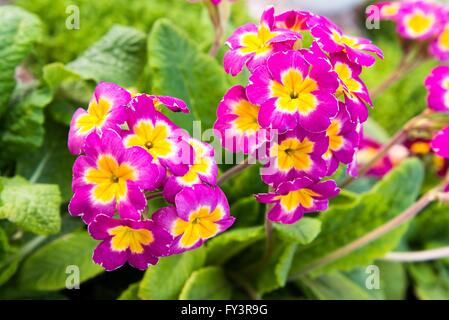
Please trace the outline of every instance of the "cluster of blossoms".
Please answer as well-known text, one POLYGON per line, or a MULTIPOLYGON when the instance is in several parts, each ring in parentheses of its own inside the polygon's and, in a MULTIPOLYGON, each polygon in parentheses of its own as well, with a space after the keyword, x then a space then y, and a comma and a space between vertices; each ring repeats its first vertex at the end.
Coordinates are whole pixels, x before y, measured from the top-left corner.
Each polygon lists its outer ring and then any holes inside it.
MULTIPOLYGON (((434 69, 426 80, 426 86, 428 90, 428 104, 430 109, 438 112, 449 113, 449 66, 441 66, 434 69)), ((431 142, 431 146, 436 155, 441 159, 440 163, 442 168, 441 174, 446 175, 448 171, 449 153, 449 127, 446 128, 437 133, 431 142)), ((445 191, 449 191, 449 184, 448 186, 445 191)))
POLYGON ((326 210, 330 198, 340 193, 334 181, 324 179, 333 175, 341 163, 352 167, 355 152, 359 146, 361 129, 368 116, 368 108, 372 103, 367 89, 360 77, 363 68, 372 66, 376 59, 374 55, 382 58, 382 51, 366 39, 345 35, 337 25, 323 17, 308 12, 292 10, 276 16, 271 6, 263 12, 259 25, 251 23, 239 27, 226 42, 229 48, 224 57, 224 69, 234 77, 246 66, 250 72, 249 85, 233 87, 226 93, 217 110, 217 120, 214 127, 225 148, 233 152, 241 152, 262 163, 261 176, 271 192, 255 196, 261 202, 273 205, 267 218, 280 223, 294 223, 306 213, 326 210), (305 47, 305 34, 314 39, 309 46, 305 47))
POLYGON ((441 61, 449 61, 449 7, 436 3, 421 0, 419 1, 383 2, 374 4, 378 9, 380 19, 392 21, 396 23, 398 33, 406 40, 419 41, 425 44, 430 43, 429 48, 429 53, 437 59, 441 61))
POLYGON ((93 238, 102 241, 94 251, 93 260, 108 270, 114 270, 127 262, 138 269, 146 269, 148 265, 157 263, 159 257, 178 253, 198 247, 205 241, 230 227, 235 219, 230 216, 228 201, 222 191, 216 186, 217 168, 212 147, 191 137, 167 118, 159 109, 163 105, 175 112, 190 112, 184 102, 176 98, 143 94, 133 95, 124 89, 112 83, 100 83, 95 90, 87 110, 81 108, 76 111, 71 122, 68 144, 70 152, 79 156, 74 163, 72 188, 74 193, 69 205, 69 214, 81 217, 88 226, 89 232, 93 238), (146 201, 162 194, 169 205, 151 214, 146 201))

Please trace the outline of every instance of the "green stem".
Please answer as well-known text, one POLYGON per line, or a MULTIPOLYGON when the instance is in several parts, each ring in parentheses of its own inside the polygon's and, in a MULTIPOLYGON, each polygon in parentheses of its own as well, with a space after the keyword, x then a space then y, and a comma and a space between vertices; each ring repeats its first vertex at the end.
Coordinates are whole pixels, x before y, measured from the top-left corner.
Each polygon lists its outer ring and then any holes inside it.
POLYGON ((252 165, 249 162, 249 158, 247 157, 242 163, 238 164, 230 169, 224 172, 217 180, 217 184, 220 185, 224 183, 246 169, 252 165))

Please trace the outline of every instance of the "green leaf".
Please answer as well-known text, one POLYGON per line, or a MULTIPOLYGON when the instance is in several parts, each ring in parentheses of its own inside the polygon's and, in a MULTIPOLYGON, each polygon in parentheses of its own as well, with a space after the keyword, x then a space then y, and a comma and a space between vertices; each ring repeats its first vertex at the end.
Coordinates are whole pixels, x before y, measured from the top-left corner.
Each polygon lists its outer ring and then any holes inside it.
POLYGON ((261 203, 257 202, 254 196, 243 198, 231 204, 230 211, 232 216, 236 218, 233 228, 251 227, 252 226, 257 225, 259 221, 263 216, 260 211, 261 207, 261 203))
POLYGON ((222 67, 211 57, 203 52, 190 40, 188 35, 174 26, 171 22, 165 19, 161 19, 155 23, 149 37, 148 44, 149 64, 153 82, 152 93, 162 95, 170 95, 184 100, 191 109, 191 115, 179 114, 171 114, 173 121, 183 128, 191 131, 193 120, 201 120, 203 128, 207 129, 211 128, 215 120, 215 109, 222 98, 227 87, 226 77, 222 67))
POLYGON ((231 203, 236 202, 240 199, 248 197, 254 197, 254 194, 267 192, 267 187, 260 178, 260 165, 252 165, 246 169, 237 176, 223 184, 222 187, 228 198, 231 203))
POLYGON ((379 267, 380 273, 380 281, 381 279, 380 289, 382 290, 386 300, 402 300, 406 298, 407 294, 407 277, 404 265, 400 263, 385 261, 376 261, 376 265, 379 267))
POLYGON ((206 258, 206 254, 205 250, 202 246, 201 248, 186 252, 185 253, 163 258, 159 261, 157 265, 150 267, 146 272, 140 284, 138 295, 141 299, 150 300, 162 300, 177 299, 185 283, 192 273, 203 266, 206 258))
POLYGON ((281 239, 288 242, 292 242, 305 245, 313 241, 317 237, 321 230, 321 222, 317 219, 312 218, 304 217, 296 223, 290 225, 274 223, 274 228, 278 233, 281 239))
POLYGON ((324 274, 314 279, 307 277, 303 277, 297 281, 297 285, 304 290, 309 292, 313 298, 321 300, 371 300, 375 299, 368 292, 342 273, 334 271, 327 274, 324 274))
POLYGON ((113 82, 123 86, 130 86, 135 84, 141 73, 145 63, 146 51, 146 37, 144 33, 133 28, 122 26, 113 26, 99 41, 94 44, 75 60, 67 64, 66 68, 72 71, 86 79, 92 79, 98 82, 102 81, 113 82))
MULTIPOLYGON (((330 209, 321 215, 322 230, 319 236, 310 245, 299 247, 293 263, 292 274, 300 273, 311 264, 363 236, 395 217, 412 204, 419 194, 424 174, 423 164, 418 160, 413 158, 405 161, 390 173, 369 192, 361 196, 359 201, 347 206, 338 206, 330 209)), ((381 257, 396 247, 408 224, 406 224, 390 232, 378 239, 353 252, 346 256, 329 263, 315 270, 312 274, 318 274, 325 271, 338 270, 348 270, 369 264, 376 258, 381 257)))
POLYGON ((231 298, 232 289, 231 285, 225 276, 223 269, 219 267, 212 266, 200 269, 194 272, 186 282, 181 292, 179 299, 182 300, 227 300, 231 298))
POLYGON ((294 256, 298 246, 294 243, 286 244, 288 243, 283 243, 278 239, 273 249, 273 252, 269 262, 257 276, 256 283, 257 292, 262 294, 284 287, 286 284, 294 256))
POLYGON ((75 158, 67 149, 67 140, 68 132, 67 128, 52 121, 47 121, 45 128, 46 133, 43 146, 35 152, 22 157, 17 160, 17 165, 16 170, 17 174, 21 175, 27 178, 40 183, 57 183, 61 192, 63 201, 66 202, 71 198, 72 194, 71 184, 72 178, 72 168, 75 158))
POLYGON ((20 287, 29 290, 52 291, 66 288, 66 282, 72 274, 68 266, 74 266, 79 268, 79 277, 80 283, 92 278, 101 273, 103 269, 92 261, 92 253, 98 242, 90 237, 86 231, 67 234, 41 247, 25 260, 20 270, 18 280, 20 287))
POLYGON ((264 238, 264 228, 260 225, 259 227, 243 228, 228 231, 210 240, 206 243, 207 251, 207 264, 222 264, 248 247, 258 241, 264 238))
POLYGON ((14 255, 16 250, 10 246, 6 232, 0 227, 0 286, 9 280, 15 273, 18 267, 18 261, 13 259, 9 262, 14 255))
POLYGON ((129 286, 126 290, 122 292, 118 299, 119 300, 139 300, 138 293, 140 284, 141 283, 137 282, 130 285, 129 286))
POLYGON ((0 97, 0 116, 6 110, 8 102, 15 86, 15 81, 14 77, 16 67, 28 56, 34 45, 42 39, 42 24, 37 16, 17 7, 11 6, 0 6, 0 97))
POLYGON ((415 293, 419 300, 449 300, 449 269, 439 262, 435 262, 433 263, 419 263, 407 265, 415 285, 415 293))
POLYGON ((13 160, 22 155, 27 155, 41 146, 44 138, 44 108, 51 102, 51 96, 45 88, 26 88, 18 87, 11 100, 12 104, 8 111, 2 119, 0 123, 0 147, 2 151, 0 159, 5 160, 13 160))
POLYGON ((18 176, 13 178, 0 178, 3 180, 4 188, 0 195, 2 202, 0 209, 0 219, 7 219, 22 228, 37 234, 46 235, 56 233, 60 230, 61 222, 60 212, 61 198, 60 192, 57 185, 45 184, 33 184, 18 176))

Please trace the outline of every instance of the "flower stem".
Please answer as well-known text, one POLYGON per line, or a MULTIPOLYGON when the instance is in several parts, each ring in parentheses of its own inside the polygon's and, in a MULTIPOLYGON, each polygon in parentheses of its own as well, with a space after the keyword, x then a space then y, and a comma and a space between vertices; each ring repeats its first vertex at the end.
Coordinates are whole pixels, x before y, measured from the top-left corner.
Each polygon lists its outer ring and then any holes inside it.
POLYGON ((161 191, 159 192, 151 193, 146 196, 147 201, 153 200, 159 198, 163 197, 163 192, 161 191))
POLYGON ((344 246, 338 249, 308 265, 300 271, 292 275, 288 280, 294 280, 318 268, 328 264, 351 253, 352 252, 377 239, 408 221, 418 214, 431 203, 437 199, 440 192, 444 187, 444 184, 441 184, 424 195, 416 202, 400 214, 367 234, 344 246))
POLYGON ((390 252, 383 258, 381 260, 389 261, 404 262, 415 262, 428 261, 440 259, 449 257, 449 246, 444 247, 428 250, 417 251, 403 252, 390 252))
POLYGON ((251 165, 249 162, 249 158, 245 158, 245 160, 241 163, 224 172, 217 180, 217 184, 220 185, 226 182, 233 177, 241 172, 247 168, 251 165))
MULTIPOLYGON (((427 109, 420 114, 416 116, 410 120, 385 144, 382 147, 371 160, 362 167, 359 171, 359 177, 365 176, 364 175, 383 158, 387 155, 391 148, 398 144, 402 144, 408 135, 409 131, 415 128, 416 124, 424 118, 430 115, 431 111, 427 109)), ((348 177, 341 183, 340 187, 344 188, 351 184, 355 179, 354 177, 348 177)))

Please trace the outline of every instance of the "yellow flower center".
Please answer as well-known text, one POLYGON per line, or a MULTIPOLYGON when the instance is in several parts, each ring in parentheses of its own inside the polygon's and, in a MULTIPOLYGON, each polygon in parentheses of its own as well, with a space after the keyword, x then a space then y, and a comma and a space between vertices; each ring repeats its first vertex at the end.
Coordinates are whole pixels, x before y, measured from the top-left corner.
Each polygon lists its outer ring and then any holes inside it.
POLYGON ((118 201, 126 196, 127 190, 126 182, 129 180, 136 180, 135 170, 128 164, 124 163, 119 165, 115 158, 109 155, 101 155, 97 161, 97 168, 91 168, 87 170, 85 177, 86 182, 95 185, 93 189, 93 194, 96 200, 104 203, 108 203, 114 200, 114 199, 118 201))
POLYGON ((90 103, 86 114, 81 115, 76 122, 76 126, 81 133, 86 133, 90 131, 94 128, 100 128, 104 123, 107 118, 108 113, 111 107, 111 103, 107 100, 101 97, 98 102, 94 98, 90 103))
POLYGON ((332 37, 334 41, 338 44, 343 45, 345 45, 351 48, 357 49, 360 48, 360 44, 358 43, 357 39, 349 36, 343 35, 342 35, 338 32, 335 30, 333 30, 332 37))
POLYGON ((345 89, 342 85, 341 85, 338 90, 340 92, 345 92, 352 98, 354 98, 353 92, 357 92, 361 91, 361 85, 357 80, 353 79, 352 74, 352 72, 350 68, 347 64, 341 63, 337 62, 339 63, 336 63, 334 69, 337 74, 346 87, 345 89))
POLYGON ((382 5, 381 14, 384 16, 389 17, 393 16, 397 14, 400 8, 399 4, 397 3, 390 3, 392 4, 387 4, 383 6, 382 5))
POLYGON ((407 27, 409 31, 412 35, 419 36, 424 34, 429 31, 432 26, 433 26, 435 19, 436 18, 432 15, 428 15, 421 11, 418 11, 406 17, 405 22, 407 27))
POLYGON ((155 159, 167 157, 173 152, 174 146, 172 142, 168 140, 170 129, 166 124, 162 122, 158 122, 153 126, 152 122, 148 120, 140 120, 133 128, 134 133, 126 137, 124 141, 126 147, 140 146, 146 149, 153 157, 155 159))
POLYGON ((287 195, 283 195, 276 197, 280 200, 280 204, 285 211, 290 212, 295 211, 298 207, 300 205, 305 208, 310 208, 313 206, 313 202, 314 198, 320 196, 320 195, 312 190, 307 188, 303 188, 289 193, 287 195))
POLYGON ((210 157, 205 155, 206 151, 202 145, 194 140, 192 140, 189 142, 193 149, 194 150, 195 158, 192 165, 190 167, 188 172, 183 176, 178 178, 178 182, 184 185, 189 186, 200 182, 200 178, 199 178, 198 174, 209 175, 213 162, 210 157))
POLYGON ((439 36, 438 43, 439 47, 446 51, 449 51, 449 23, 445 28, 441 35, 439 36))
POLYGON ((311 168, 312 164, 309 154, 313 152, 314 144, 313 142, 306 138, 302 142, 295 138, 288 138, 283 141, 280 145, 274 145, 270 150, 270 157, 277 157, 277 162, 278 168, 282 171, 288 171, 294 168, 297 170, 303 171, 307 170, 311 168))
POLYGON ((154 238, 152 232, 146 229, 134 229, 127 226, 118 226, 108 230, 108 234, 112 236, 111 246, 114 251, 123 251, 129 249, 132 253, 137 254, 141 254, 144 250, 143 246, 146 246, 153 242, 154 238))
POLYGON ((413 154, 420 155, 425 155, 429 153, 431 149, 430 145, 426 142, 419 141, 414 143, 413 143, 410 148, 410 149, 413 154))
POLYGON ((272 50, 272 45, 267 42, 279 34, 276 32, 271 32, 268 26, 262 24, 259 28, 257 33, 247 33, 242 36, 241 41, 241 46, 243 47, 238 50, 244 54, 252 53, 256 53, 256 55, 262 55, 267 53, 272 50))
POLYGON ((219 230, 219 226, 215 223, 224 217, 224 210, 222 207, 218 206, 211 212, 209 207, 204 206, 199 208, 194 212, 190 214, 189 221, 178 218, 175 223, 173 230, 174 235, 177 236, 182 235, 180 243, 183 247, 189 247, 191 246, 201 239, 207 239, 213 237, 219 230))
POLYGON ((332 120, 330 125, 326 131, 326 133, 329 139, 329 150, 336 151, 338 151, 343 145, 344 141, 342 136, 340 136, 341 126, 341 122, 335 119, 333 120, 332 120))
POLYGON ((315 110, 317 106, 318 102, 316 98, 312 93, 318 89, 316 81, 307 77, 304 79, 300 71, 295 69, 290 69, 282 74, 282 83, 273 80, 271 84, 271 96, 278 98, 277 102, 277 107, 285 112, 292 113, 298 112, 302 114, 306 115, 315 110))
POLYGON ((240 100, 236 105, 234 109, 234 113, 239 117, 234 120, 234 125, 237 131, 244 133, 253 133, 259 130, 260 128, 258 121, 259 106, 252 104, 246 100, 240 100))

